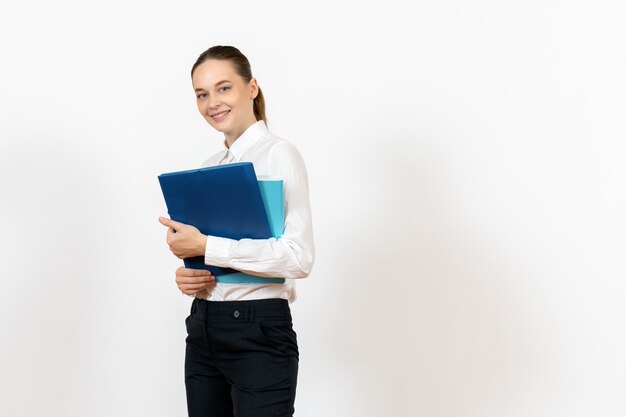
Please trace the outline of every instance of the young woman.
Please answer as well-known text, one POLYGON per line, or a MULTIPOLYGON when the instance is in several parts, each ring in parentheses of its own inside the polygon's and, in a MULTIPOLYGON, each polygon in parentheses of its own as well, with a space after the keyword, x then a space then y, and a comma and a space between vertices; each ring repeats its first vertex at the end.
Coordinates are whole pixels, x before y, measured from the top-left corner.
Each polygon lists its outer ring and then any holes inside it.
POLYGON ((176 269, 176 283, 183 293, 194 297, 186 324, 185 382, 189 417, 234 416, 238 417, 293 416, 299 356, 296 334, 293 329, 289 304, 296 299, 294 279, 307 277, 311 271, 315 256, 306 167, 299 152, 294 145, 269 131, 266 122, 264 98, 245 56, 235 47, 217 45, 203 52, 192 67, 191 75, 199 112, 212 127, 224 134, 223 149, 201 163, 203 167, 239 162, 252 162, 257 175, 277 176, 283 179, 285 210, 285 228, 281 238, 236 240, 202 234, 196 227, 161 217, 159 222, 168 227, 166 240, 172 252, 179 258, 204 256, 205 264, 231 268, 262 277, 285 277, 285 283, 242 284, 216 282, 210 271, 181 268, 176 269))

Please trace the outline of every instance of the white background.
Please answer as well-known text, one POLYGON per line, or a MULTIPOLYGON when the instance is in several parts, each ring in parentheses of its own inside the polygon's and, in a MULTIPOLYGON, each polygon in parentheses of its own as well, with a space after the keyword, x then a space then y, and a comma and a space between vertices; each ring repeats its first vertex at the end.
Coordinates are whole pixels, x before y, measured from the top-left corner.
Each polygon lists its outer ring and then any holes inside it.
POLYGON ((0 178, 2 230, 0 276, 0 416, 100 417, 145 416, 187 416, 183 376, 185 321, 192 299, 179 293, 173 271, 182 263, 169 252, 158 216, 167 214, 157 179, 160 173, 197 167, 221 146, 222 137, 197 114, 189 69, 201 51, 216 44, 235 45, 247 56, 265 96, 270 129, 297 145, 308 167, 318 260, 310 277, 298 282, 299 298, 292 306, 301 355, 296 406, 297 416, 479 416, 622 416, 626 414, 625 264, 626 234, 625 158, 626 70, 624 8, 617 2, 537 0, 520 2, 468 1, 312 2, 139 2, 29 1, 0 5, 0 178))

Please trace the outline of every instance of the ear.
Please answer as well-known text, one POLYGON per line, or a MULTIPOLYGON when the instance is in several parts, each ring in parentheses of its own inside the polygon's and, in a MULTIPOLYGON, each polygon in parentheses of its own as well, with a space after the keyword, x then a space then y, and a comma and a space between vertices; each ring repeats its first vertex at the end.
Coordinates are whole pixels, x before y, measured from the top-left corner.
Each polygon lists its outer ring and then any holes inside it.
POLYGON ((250 85, 251 99, 255 99, 257 97, 259 90, 258 85, 256 81, 256 78, 253 77, 250 82, 250 85))

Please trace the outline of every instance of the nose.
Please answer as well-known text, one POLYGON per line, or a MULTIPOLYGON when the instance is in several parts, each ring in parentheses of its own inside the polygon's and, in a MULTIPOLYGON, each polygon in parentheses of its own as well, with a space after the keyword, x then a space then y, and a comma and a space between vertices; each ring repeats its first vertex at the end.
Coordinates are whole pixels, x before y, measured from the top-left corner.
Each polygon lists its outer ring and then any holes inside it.
POLYGON ((221 103, 217 98, 210 98, 209 101, 209 109, 213 110, 217 110, 220 107, 221 103))

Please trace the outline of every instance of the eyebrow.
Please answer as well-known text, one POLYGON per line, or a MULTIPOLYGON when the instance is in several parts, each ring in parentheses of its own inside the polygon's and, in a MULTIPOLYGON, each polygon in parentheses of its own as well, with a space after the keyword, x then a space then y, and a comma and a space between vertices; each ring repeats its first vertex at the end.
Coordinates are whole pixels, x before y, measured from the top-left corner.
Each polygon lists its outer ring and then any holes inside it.
MULTIPOLYGON (((227 82, 231 82, 228 80, 222 80, 218 82, 214 85, 217 86, 221 84, 227 82)), ((205 90, 202 88, 196 88, 194 91, 205 90)))

